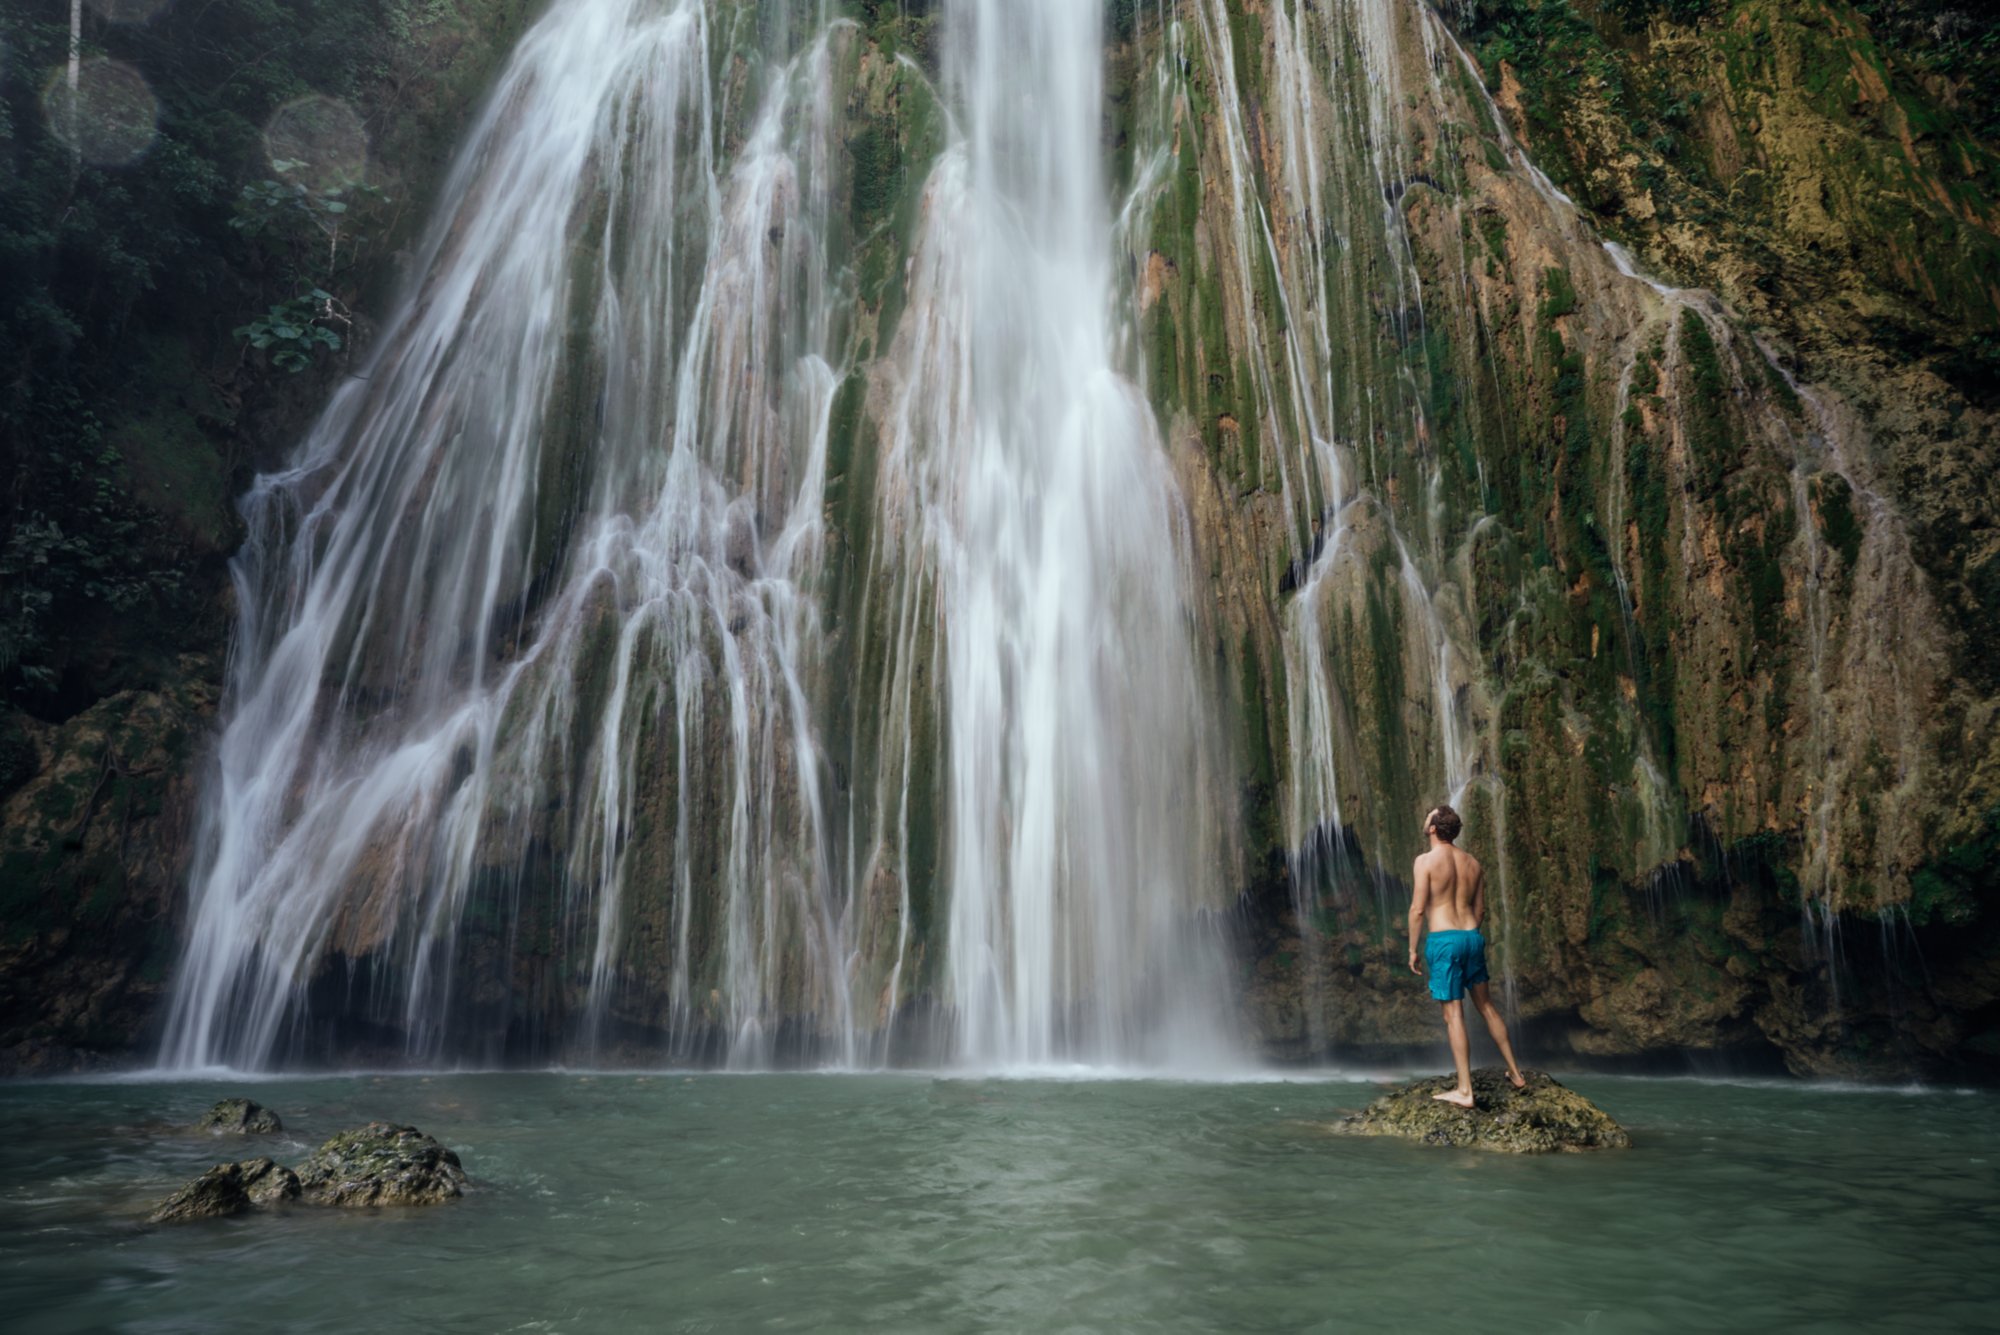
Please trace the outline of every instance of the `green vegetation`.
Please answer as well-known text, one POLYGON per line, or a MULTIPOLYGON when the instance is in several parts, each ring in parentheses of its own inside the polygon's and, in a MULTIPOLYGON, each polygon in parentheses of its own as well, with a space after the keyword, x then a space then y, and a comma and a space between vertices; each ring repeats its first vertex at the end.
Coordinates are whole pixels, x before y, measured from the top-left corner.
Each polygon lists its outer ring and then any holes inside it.
POLYGON ((278 368, 293 372, 301 371, 311 364, 313 354, 319 347, 337 351, 342 345, 342 339, 325 321, 338 317, 335 311, 336 301, 329 292, 317 288, 291 301, 272 305, 265 315, 257 317, 234 331, 234 336, 245 341, 252 349, 269 352, 271 363, 278 368))
POLYGON ((900 140, 893 122, 871 121, 846 141, 852 165, 850 219, 857 235, 866 236, 888 216, 903 188, 904 171, 900 140))
POLYGON ((1281 847, 1284 832, 1277 810, 1279 790, 1278 771, 1262 669, 1252 638, 1247 632, 1241 638, 1238 654, 1238 717, 1242 722, 1241 745, 1243 758, 1241 804, 1244 827, 1254 847, 1281 847))
POLYGON ((1920 69, 1981 94, 1964 98, 1961 106, 1972 133, 1983 140, 2000 140, 2000 101, 1989 94, 2000 74, 2000 9, 1959 0, 1854 0, 1853 9, 1867 18, 1877 40, 1920 69))
POLYGON ((1553 319, 1568 315, 1576 311, 1578 307, 1577 295, 1566 270, 1552 267, 1545 270, 1544 276, 1545 298, 1541 308, 1544 319, 1553 319))
POLYGON ((2000 863, 2000 807, 1989 811, 1979 829, 1971 837, 1949 846, 1940 857, 1916 871, 1911 878, 1912 897, 1909 906, 1910 921, 1917 926, 1965 927, 1982 916, 1982 905, 1991 902, 1995 890, 1993 868, 2000 863))
MULTIPOLYGON (((932 75, 938 73, 940 64, 939 33, 940 17, 935 11, 940 7, 935 0, 851 0, 852 11, 867 33, 870 40, 889 58, 906 54, 932 75)), ((766 6, 771 10, 782 12, 785 6, 766 6)))
POLYGON ((1820 529, 1828 545, 1838 552, 1850 573, 1857 559, 1862 539, 1862 529, 1852 507, 1852 490, 1845 477, 1829 471, 1816 476, 1813 481, 1820 529))
POLYGON ((1718 348, 1704 320, 1691 310, 1684 310, 1678 326, 1678 343, 1687 371, 1687 386, 1681 405, 1686 428, 1692 466, 1704 495, 1716 495, 1737 462, 1737 448, 1729 420, 1730 384, 1722 365, 1718 348))
POLYGON ((1606 7, 1629 27, 1640 28, 1656 16, 1676 24, 1691 25, 1710 15, 1715 9, 1716 0, 1609 0, 1606 7))
POLYGON ((499 49, 526 6, 515 0, 225 0, 168 6, 147 23, 113 24, 95 7, 84 8, 83 59, 113 61, 158 104, 149 139, 112 166, 63 142, 41 95, 68 60, 68 6, 45 1, 0 9, 0 216, 0 481, 0 700, 61 718, 117 684, 133 654, 164 653, 214 631, 197 611, 220 571, 194 572, 232 542, 229 497, 240 481, 239 415, 270 371, 295 372, 342 346, 346 303, 357 299, 390 232, 415 215, 388 216, 390 201, 367 184, 267 150, 265 134, 277 111, 312 96, 337 104, 359 136, 371 105, 396 84, 397 111, 367 137, 408 157, 439 150, 463 103, 443 109, 421 101, 452 74, 484 78, 483 62, 457 53, 499 49))

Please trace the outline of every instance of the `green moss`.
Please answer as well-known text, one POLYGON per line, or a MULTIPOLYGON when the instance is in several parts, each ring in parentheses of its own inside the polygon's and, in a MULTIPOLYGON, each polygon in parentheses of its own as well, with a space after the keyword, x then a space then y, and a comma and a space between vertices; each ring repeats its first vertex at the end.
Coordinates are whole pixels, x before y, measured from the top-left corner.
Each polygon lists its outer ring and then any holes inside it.
MULTIPOLYGON (((1264 28, 1261 16, 1251 10, 1243 0, 1228 0, 1227 7, 1234 69, 1238 88, 1246 93, 1265 88, 1263 65, 1264 28)), ((1261 186, 1261 167, 1258 172, 1261 186)))
POLYGON ((1246 492, 1260 489, 1262 480, 1261 415, 1249 363, 1238 364, 1234 405, 1237 411, 1240 462, 1237 472, 1239 486, 1246 492))
POLYGON ((1933 861, 1919 868, 1911 877, 1910 921, 1917 926, 1944 926, 1961 929, 1980 919, 1995 893, 1994 868, 2000 865, 2000 808, 1992 809, 1970 837, 1950 846, 1933 861))
POLYGON ((1705 322, 1690 309, 1682 312, 1678 327, 1678 343, 1686 373, 1679 402, 1700 491, 1711 496, 1720 492, 1723 480, 1738 462, 1739 451, 1730 420, 1731 387, 1721 363, 1719 351, 1705 322))
POLYGON ((904 185, 904 167, 900 137, 892 121, 879 119, 868 121, 845 141, 851 170, 849 207, 850 221, 856 235, 865 236, 884 220, 904 185))
POLYGON ((1243 768, 1242 813, 1245 831, 1254 847, 1278 847, 1282 842, 1282 829, 1277 810, 1278 784, 1276 754, 1267 705, 1263 671, 1253 640, 1246 630, 1241 639, 1238 654, 1238 718, 1242 720, 1240 749, 1244 759, 1243 768))
POLYGON ((1815 475, 1812 487, 1820 530, 1827 544, 1839 554, 1850 572, 1858 558, 1862 537, 1862 529, 1852 506, 1852 491, 1845 477, 1837 473, 1828 472, 1815 475))
POLYGON ((1156 406, 1164 416, 1170 416, 1183 400, 1181 373, 1182 359, 1178 303, 1164 296, 1147 315, 1148 389, 1156 406))
POLYGON ((1544 300, 1541 307, 1541 313, 1544 319, 1554 319, 1571 314, 1578 309, 1579 300, 1566 268, 1551 267, 1544 270, 1544 300))
POLYGON ((1637 532, 1639 622, 1643 652, 1637 658, 1638 700, 1652 730, 1654 742, 1670 770, 1676 749, 1673 704, 1675 669, 1673 637, 1676 621, 1673 609, 1674 545, 1669 529, 1672 513, 1666 462, 1647 435, 1636 430, 1627 435, 1625 464, 1632 520, 1637 532))

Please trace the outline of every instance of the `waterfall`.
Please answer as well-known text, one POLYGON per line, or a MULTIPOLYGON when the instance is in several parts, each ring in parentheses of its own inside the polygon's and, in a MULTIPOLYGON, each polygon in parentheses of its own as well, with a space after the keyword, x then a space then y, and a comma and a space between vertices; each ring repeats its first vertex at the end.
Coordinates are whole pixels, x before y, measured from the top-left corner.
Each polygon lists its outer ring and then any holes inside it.
POLYGON ((337 1001, 402 1029, 412 1057, 459 1055, 449 1024, 503 1006, 519 978, 463 955, 468 919, 497 919, 500 949, 537 956, 586 1023, 603 1019, 634 949, 655 951, 667 977, 660 1024, 683 1045, 705 1024, 754 1057, 781 1013, 844 1015, 813 737, 801 679, 813 656, 833 303, 823 235, 834 96, 827 35, 776 72, 734 166, 720 165, 710 8, 699 0, 567 0, 527 35, 446 182, 411 293, 358 375, 341 387, 286 471, 260 478, 242 505, 251 536, 234 565, 240 616, 218 763, 206 806, 189 942, 169 1011, 166 1062, 261 1064, 284 1055, 285 1029, 312 1021, 308 995, 329 954, 370 962, 366 993, 337 1001), (778 958, 786 942, 808 967, 788 974, 778 958))
MULTIPOLYGON (((925 180, 905 314, 889 346, 874 347, 846 248, 860 29, 825 15, 774 25, 723 0, 559 0, 524 39, 457 158, 400 307, 283 470, 259 478, 241 505, 251 535, 233 565, 239 614, 219 749, 205 795, 186 950, 172 990, 162 1062, 173 1067, 255 1066, 378 1051, 395 1060, 884 1060, 900 1013, 933 1009, 941 1025, 928 1054, 1002 1063, 1174 1057, 1188 1016, 1212 1022, 1223 1008, 1203 910, 1218 892, 1202 672, 1191 649, 1184 514, 1150 410, 1121 367, 1099 122, 1102 14, 1073 0, 967 0, 948 8, 947 92, 958 112, 925 180), (861 475, 842 395, 858 397, 882 436, 872 524, 830 531, 836 490, 861 475), (930 864, 911 859, 915 808, 935 813, 930 864), (871 694, 842 674, 856 663, 888 664, 871 694)), ((923 82, 909 62, 870 77, 923 82)))
POLYGON ((1187 594, 1186 521, 1149 406, 1114 363, 1110 225, 1099 133, 1103 20, 1098 6, 1067 0, 976 0, 954 13, 948 71, 964 113, 964 134, 943 156, 926 187, 924 231, 915 246, 910 317, 893 355, 898 387, 887 430, 883 555, 903 599, 936 599, 943 648, 945 785, 942 804, 950 830, 947 994, 961 1052, 974 1059, 1030 1062, 1130 1054, 1171 1007, 1201 997, 1201 947, 1180 935, 1219 877, 1201 805, 1210 780, 1187 594))

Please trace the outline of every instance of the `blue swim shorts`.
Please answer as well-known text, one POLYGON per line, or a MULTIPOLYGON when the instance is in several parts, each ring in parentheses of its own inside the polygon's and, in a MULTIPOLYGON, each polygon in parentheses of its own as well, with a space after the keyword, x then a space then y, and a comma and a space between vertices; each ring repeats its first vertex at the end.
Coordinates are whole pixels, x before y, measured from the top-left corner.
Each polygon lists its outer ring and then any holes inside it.
POLYGON ((1430 933, 1426 947, 1426 956, 1431 992, 1436 1001, 1447 1002, 1460 999, 1468 987, 1489 981, 1484 938, 1478 930, 1451 930, 1430 933))

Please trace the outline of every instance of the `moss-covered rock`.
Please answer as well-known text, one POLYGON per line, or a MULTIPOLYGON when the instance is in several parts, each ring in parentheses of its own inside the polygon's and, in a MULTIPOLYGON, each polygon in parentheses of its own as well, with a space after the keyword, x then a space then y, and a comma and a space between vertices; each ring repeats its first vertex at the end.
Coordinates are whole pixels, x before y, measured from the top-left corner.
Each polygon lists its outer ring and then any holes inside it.
POLYGON ((301 1194, 300 1180, 294 1171, 267 1158, 259 1158, 254 1160, 242 1161, 234 1165, 250 1202, 255 1205, 265 1205, 280 1201, 297 1200, 301 1194))
POLYGON ((1343 1135, 1393 1136, 1433 1145, 1523 1154, 1630 1148, 1631 1139, 1623 1128, 1595 1104, 1539 1071, 1526 1071, 1527 1087, 1516 1091, 1501 1068, 1481 1068, 1473 1073, 1475 1107, 1469 1110, 1433 1097, 1456 1086, 1454 1075, 1411 1081, 1379 1097, 1360 1113, 1329 1125, 1328 1130, 1343 1135))
POLYGON ((0 1074, 86 1069, 108 1057, 131 1057, 164 990, 179 943, 180 913, 190 861, 202 743, 219 689, 217 660, 189 654, 153 690, 121 692, 54 726, 15 716, 41 762, 0 804, 0 1074))
POLYGON ((300 1194, 299 1178, 290 1170, 266 1158, 214 1166, 162 1202, 149 1217, 149 1223, 183 1222, 236 1215, 256 1206, 297 1199, 300 1194))
POLYGON ((191 1129, 221 1134, 272 1134, 283 1131, 282 1123, 277 1114, 247 1098, 233 1097, 218 1102, 195 1122, 191 1129))
POLYGON ((434 1204, 459 1197, 467 1179, 457 1154, 413 1127, 378 1121, 332 1137, 299 1166, 298 1173, 305 1200, 311 1203, 350 1207, 434 1204))

